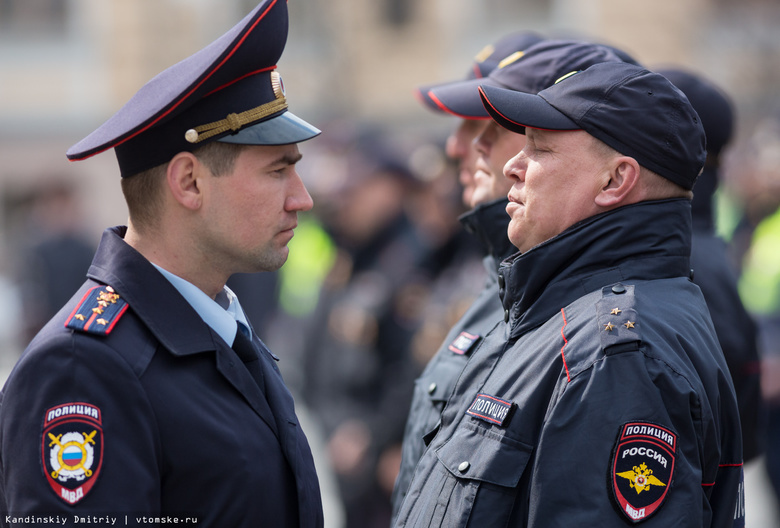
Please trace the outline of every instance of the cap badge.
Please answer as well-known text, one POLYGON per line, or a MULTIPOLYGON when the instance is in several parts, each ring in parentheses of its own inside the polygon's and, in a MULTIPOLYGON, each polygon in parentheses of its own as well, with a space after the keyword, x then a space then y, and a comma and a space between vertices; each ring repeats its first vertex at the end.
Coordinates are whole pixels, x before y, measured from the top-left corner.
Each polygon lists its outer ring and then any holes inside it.
POLYGON ((274 71, 270 73, 272 88, 275 95, 277 99, 284 97, 286 94, 286 90, 281 76, 278 71, 274 71))

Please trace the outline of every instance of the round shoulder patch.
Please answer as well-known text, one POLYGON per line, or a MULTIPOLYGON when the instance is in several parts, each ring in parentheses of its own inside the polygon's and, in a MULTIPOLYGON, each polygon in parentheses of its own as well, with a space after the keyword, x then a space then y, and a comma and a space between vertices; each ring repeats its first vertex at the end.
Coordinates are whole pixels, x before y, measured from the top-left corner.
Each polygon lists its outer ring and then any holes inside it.
POLYGON ((58 405, 48 410, 45 414, 41 449, 43 466, 45 477, 56 494, 68 504, 75 504, 85 497, 92 488, 102 468, 103 444, 102 415, 98 407, 84 402, 74 402, 58 405))
POLYGON ((668 429, 651 423, 643 422, 630 422, 622 426, 614 451, 611 475, 611 486, 616 500, 623 514, 634 523, 645 520, 659 509, 667 496, 673 479, 676 447, 676 435, 668 429))

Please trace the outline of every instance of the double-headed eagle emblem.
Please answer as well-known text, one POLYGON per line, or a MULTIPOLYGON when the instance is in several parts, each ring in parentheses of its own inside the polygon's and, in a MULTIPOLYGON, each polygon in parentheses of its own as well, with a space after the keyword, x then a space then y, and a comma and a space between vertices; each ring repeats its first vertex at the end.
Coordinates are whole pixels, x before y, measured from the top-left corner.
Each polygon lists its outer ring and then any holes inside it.
POLYGON ((631 488, 635 489, 638 495, 644 490, 649 490, 651 486, 667 486, 651 473, 654 471, 646 466, 644 462, 639 466, 634 466, 632 470, 616 473, 616 475, 629 480, 631 488))

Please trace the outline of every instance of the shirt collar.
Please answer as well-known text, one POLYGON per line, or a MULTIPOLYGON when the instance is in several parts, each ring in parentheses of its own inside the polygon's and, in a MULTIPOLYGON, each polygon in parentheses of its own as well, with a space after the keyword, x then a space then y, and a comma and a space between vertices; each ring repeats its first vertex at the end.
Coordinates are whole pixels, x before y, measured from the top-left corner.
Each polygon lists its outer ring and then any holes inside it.
POLYGON ((232 344, 235 338, 238 327, 236 323, 242 323, 248 330, 250 326, 236 295, 226 286, 223 286, 229 302, 228 308, 224 309, 195 285, 157 265, 152 263, 161 274, 168 279, 171 283, 200 316, 206 324, 210 327, 228 344, 232 344))

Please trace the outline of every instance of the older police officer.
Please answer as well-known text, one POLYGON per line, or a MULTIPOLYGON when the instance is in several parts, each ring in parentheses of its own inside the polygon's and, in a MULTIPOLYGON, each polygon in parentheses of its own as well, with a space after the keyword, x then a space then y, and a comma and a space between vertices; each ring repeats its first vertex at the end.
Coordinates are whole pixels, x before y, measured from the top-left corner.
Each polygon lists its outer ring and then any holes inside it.
POLYGON ((453 327, 417 381, 405 431, 401 467, 394 491, 393 503, 396 513, 408 488, 415 466, 425 449, 425 441, 435 433, 442 411, 462 370, 483 338, 503 317, 503 309, 498 294, 498 264, 516 250, 507 236, 507 226, 510 220, 506 213, 507 195, 513 181, 503 175, 504 165, 522 149, 525 143, 525 135, 507 129, 490 119, 480 99, 479 86, 485 84, 534 94, 554 83, 556 79, 575 69, 583 69, 595 63, 625 60, 611 49, 604 46, 576 41, 551 39, 535 43, 522 52, 510 54, 486 77, 449 83, 428 89, 428 97, 449 113, 474 119, 481 117, 489 121, 474 142, 478 154, 471 193, 473 209, 459 218, 462 224, 481 244, 486 254, 484 262, 488 277, 480 294, 453 327))
POLYGON ((742 465, 738 410, 730 377, 700 290, 689 281, 690 225, 690 190, 705 160, 704 131, 686 97, 661 76, 627 63, 602 63, 569 75, 536 96, 489 86, 481 88, 486 107, 503 127, 527 130, 527 145, 503 170, 514 182, 509 194, 509 239, 521 251, 503 262, 498 276, 506 320, 486 337, 465 368, 442 415, 442 425, 420 461, 396 522, 396 526, 620 526, 640 522, 645 526, 722 526, 745 525, 741 505, 742 465))
POLYGON ((319 131, 287 111, 287 100, 276 65, 286 42, 288 18, 284 0, 264 0, 241 22, 209 46, 154 78, 106 123, 67 152, 70 160, 80 160, 111 148, 116 151, 129 213, 129 225, 106 230, 83 287, 29 345, 4 387, 0 415, 0 509, 24 520, 59 512, 84 516, 107 512, 128 517, 186 516, 205 526, 323 526, 319 487, 309 446, 296 417, 293 400, 280 375, 276 358, 253 332, 235 296, 223 286, 232 273, 276 270, 285 262, 298 213, 312 208, 312 201, 294 167, 301 156, 295 144, 318 135, 319 131))

